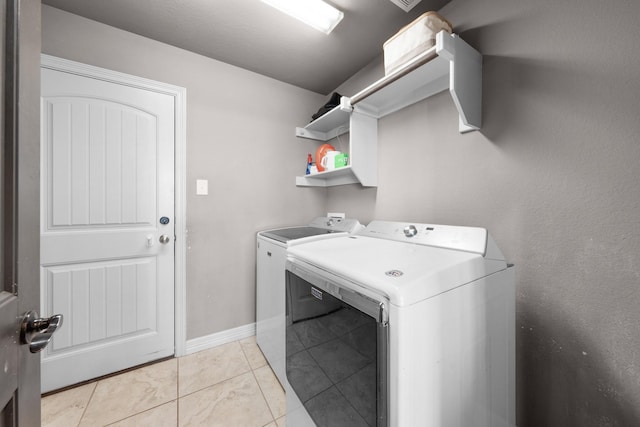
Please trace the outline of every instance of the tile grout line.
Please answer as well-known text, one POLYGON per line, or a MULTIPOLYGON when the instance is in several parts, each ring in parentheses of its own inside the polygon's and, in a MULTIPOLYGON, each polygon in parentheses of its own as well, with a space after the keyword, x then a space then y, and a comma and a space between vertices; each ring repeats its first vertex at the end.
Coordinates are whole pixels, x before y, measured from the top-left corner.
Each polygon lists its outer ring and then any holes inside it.
POLYGON ((232 341, 223 345, 227 345, 232 343, 237 342, 240 346, 243 356, 245 356, 245 361, 247 361, 247 365, 249 369, 241 372, 236 375, 224 379, 215 383, 204 386, 201 388, 191 391, 182 396, 179 396, 178 399, 184 398, 200 392, 207 389, 223 383, 228 381, 239 377, 253 371, 249 362, 245 355, 241 345, 239 341, 232 341))
MULTIPOLYGON (((169 404, 175 401, 176 403, 176 414, 178 410, 178 390, 176 390, 176 398, 149 408, 139 412, 137 412, 126 417, 112 422, 106 425, 105 427, 111 426, 121 422, 125 420, 133 418, 137 416, 153 410, 165 405, 169 404)), ((176 387, 178 387, 179 375, 179 367, 178 358, 173 357, 176 361, 176 387)), ((178 418, 176 418, 176 427, 178 426, 178 418)), ((137 368, 138 370, 143 368, 137 368)), ((97 383, 96 386, 97 389, 97 383)))
POLYGON ((78 427, 82 424, 82 421, 91 402, 93 398, 98 385, 99 381, 95 381, 95 385, 85 407, 79 420, 77 426, 78 427))
MULTIPOLYGON (((262 397, 267 405, 267 409, 269 409, 269 413, 271 414, 272 422, 276 423, 276 418, 272 410, 266 395, 264 394, 264 390, 262 390, 262 386, 260 386, 260 382, 256 376, 256 371, 253 367, 249 361, 249 357, 248 357, 243 345, 238 339, 238 344, 240 344, 240 348, 248 364, 254 379, 260 390, 260 394, 262 394, 262 397)), ((264 358, 264 355, 258 346, 258 344, 256 341, 256 346, 264 358)), ((261 369, 265 366, 260 366, 261 369)), ((269 366, 268 362, 266 366, 269 366)), ((272 424, 270 423, 265 425, 272 424)))
MULTIPOLYGON (((254 369, 249 362, 248 358, 244 349, 244 348, 240 342, 241 348, 246 359, 249 364, 252 374, 258 386, 269 411, 272 417, 272 422, 277 423, 275 415, 269 404, 269 401, 266 396, 262 386, 255 373, 256 369, 260 369, 267 365, 271 369, 269 364, 264 365, 254 369)), ((257 350, 264 356, 264 355, 256 343, 257 350)))
MULTIPOLYGON (((252 369, 252 374, 258 386, 269 411, 272 417, 272 422, 276 423, 277 424, 276 418, 270 405, 263 390, 259 380, 258 379, 255 374, 255 370, 252 369)), ((271 422, 264 426, 262 427, 268 426, 271 422)))
POLYGON ((180 408, 180 361, 181 357, 176 357, 176 423, 176 427, 180 426, 179 425, 179 421, 180 417, 179 418, 180 408))
POLYGON ((137 416, 153 410, 165 405, 169 404, 176 400, 176 399, 154 406, 143 411, 132 414, 124 418, 117 420, 105 425, 105 427, 108 427, 137 416))

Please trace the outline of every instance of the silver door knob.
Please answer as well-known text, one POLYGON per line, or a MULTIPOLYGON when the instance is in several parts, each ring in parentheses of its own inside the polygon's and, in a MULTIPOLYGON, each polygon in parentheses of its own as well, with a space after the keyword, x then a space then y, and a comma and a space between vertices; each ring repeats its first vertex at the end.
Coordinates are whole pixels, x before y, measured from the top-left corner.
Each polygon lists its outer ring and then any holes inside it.
POLYGON ((28 344, 31 353, 37 353, 43 350, 49 343, 53 334, 63 323, 63 317, 60 313, 49 318, 38 318, 37 312, 33 311, 29 311, 24 316, 21 325, 20 335, 22 344, 28 344))
POLYGON ((170 242, 170 237, 168 235, 164 234, 159 237, 159 242, 162 244, 166 244, 170 242))

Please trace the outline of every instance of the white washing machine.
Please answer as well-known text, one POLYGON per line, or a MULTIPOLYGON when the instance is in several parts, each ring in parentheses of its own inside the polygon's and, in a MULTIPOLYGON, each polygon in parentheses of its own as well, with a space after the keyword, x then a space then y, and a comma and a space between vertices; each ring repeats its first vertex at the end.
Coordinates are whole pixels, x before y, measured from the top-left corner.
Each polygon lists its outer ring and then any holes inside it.
POLYGON ((321 239, 325 239, 335 237, 358 230, 363 227, 357 220, 347 218, 317 217, 309 225, 262 231, 257 234, 256 279, 256 340, 262 351, 281 383, 285 385, 285 299, 285 271, 286 251, 287 247, 321 239))
POLYGON ((357 233, 288 248, 286 280, 287 303, 286 324, 287 425, 327 427, 387 426, 398 427, 515 427, 515 309, 514 268, 508 265, 487 230, 481 228, 375 221, 357 233))

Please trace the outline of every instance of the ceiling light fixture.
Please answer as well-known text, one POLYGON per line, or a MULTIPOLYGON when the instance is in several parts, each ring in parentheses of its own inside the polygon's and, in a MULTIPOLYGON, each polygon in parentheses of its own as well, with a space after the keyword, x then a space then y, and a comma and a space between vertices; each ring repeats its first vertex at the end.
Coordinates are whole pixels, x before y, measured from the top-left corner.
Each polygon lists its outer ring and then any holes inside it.
POLYGON ((345 16, 343 12, 326 3, 321 0, 261 0, 265 3, 283 12, 326 34, 330 33, 342 19, 345 16))

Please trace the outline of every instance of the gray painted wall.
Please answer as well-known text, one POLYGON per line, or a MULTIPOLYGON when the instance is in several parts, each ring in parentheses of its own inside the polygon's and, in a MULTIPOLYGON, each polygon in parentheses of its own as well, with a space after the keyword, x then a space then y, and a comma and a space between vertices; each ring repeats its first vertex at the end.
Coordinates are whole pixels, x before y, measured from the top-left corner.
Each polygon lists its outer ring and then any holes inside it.
POLYGON ((309 121, 311 113, 324 103, 323 96, 189 52, 82 18, 44 5, 42 11, 42 51, 47 54, 180 86, 187 88, 187 226, 188 232, 187 269, 187 338, 192 339, 252 323, 255 319, 255 235, 257 231, 273 227, 304 224, 325 213, 326 190, 295 187, 295 175, 305 173, 306 154, 316 149, 314 142, 296 139, 294 127, 309 121), (209 196, 195 196, 195 179, 209 179, 209 196))
MULTIPOLYGON (((457 32, 484 55, 483 126, 481 132, 459 135, 455 108, 446 92, 379 121, 379 188, 368 190, 353 185, 329 190, 328 210, 345 210, 365 223, 374 218, 487 227, 517 272, 517 381, 519 426, 640 426, 640 123, 640 25, 640 3, 631 1, 569 1, 453 0, 440 12, 454 23, 457 32)), ((337 89, 345 95, 351 95, 383 74, 379 60, 337 89)))
MULTIPOLYGON (((325 98, 242 70, 43 6, 43 52, 188 87, 188 219, 190 246, 188 257, 188 336, 194 338, 252 322, 254 302, 254 232, 267 227, 301 223, 327 211, 342 211, 363 221, 383 219, 482 226, 487 227, 509 260, 517 265, 517 364, 518 426, 640 426, 640 289, 640 190, 640 157, 638 107, 640 56, 638 49, 640 5, 631 1, 564 1, 452 0, 441 12, 455 24, 457 33, 484 54, 483 128, 479 133, 458 134, 456 111, 446 92, 379 121, 379 187, 372 190, 350 185, 326 190, 294 188, 293 177, 304 165, 304 157, 315 145, 294 139, 292 133, 325 98), (195 178, 209 178, 212 197, 199 198, 194 195, 195 178), (283 164, 264 175, 265 164, 281 158, 283 164)), ((382 75, 379 60, 338 89, 348 96, 382 75)))

